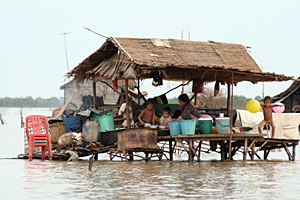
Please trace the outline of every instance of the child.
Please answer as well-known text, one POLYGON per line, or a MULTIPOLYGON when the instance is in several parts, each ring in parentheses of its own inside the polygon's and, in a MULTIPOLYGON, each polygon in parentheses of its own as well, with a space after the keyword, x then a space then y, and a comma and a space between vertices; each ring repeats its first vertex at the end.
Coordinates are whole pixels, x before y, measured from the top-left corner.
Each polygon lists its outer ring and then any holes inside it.
POLYGON ((258 127, 259 133, 262 133, 262 129, 268 122, 272 128, 272 138, 274 138, 275 134, 275 126, 273 122, 272 115, 272 107, 281 106, 283 105, 271 105, 272 100, 270 96, 266 96, 264 99, 264 104, 261 104, 262 110, 263 108, 264 119, 260 124, 258 127))
POLYGON ((147 123, 154 124, 155 122, 155 112, 154 105, 151 101, 147 101, 146 106, 147 106, 146 109, 143 110, 138 117, 139 123, 138 121, 136 125, 138 129, 139 128, 145 127, 145 123, 147 123))
POLYGON ((163 110, 163 114, 161 118, 160 119, 160 125, 163 125, 168 126, 168 122, 173 119, 172 118, 170 115, 171 111, 170 107, 164 107, 163 110))

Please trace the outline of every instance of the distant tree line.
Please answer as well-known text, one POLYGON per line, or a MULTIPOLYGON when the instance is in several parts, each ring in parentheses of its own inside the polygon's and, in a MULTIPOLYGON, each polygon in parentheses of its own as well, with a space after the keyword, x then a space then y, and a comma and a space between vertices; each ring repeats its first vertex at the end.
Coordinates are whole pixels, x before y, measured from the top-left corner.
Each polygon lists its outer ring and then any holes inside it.
MULTIPOLYGON (((197 104, 201 107, 212 107, 223 108, 227 107, 227 93, 223 90, 222 89, 216 97, 214 96, 214 92, 212 88, 205 88, 205 89, 204 93, 198 93, 197 98, 197 104)), ((246 109, 246 105, 249 99, 244 96, 237 95, 233 95, 233 108, 236 109, 246 109)), ((169 104, 178 104, 178 99, 179 98, 176 97, 168 99, 169 104)), ((263 99, 259 96, 255 96, 255 100, 259 100, 263 99)), ((190 92, 187 92, 191 98, 192 95, 194 94, 190 92)), ((193 103, 194 105, 194 101, 193 99, 193 103)))
POLYGON ((38 97, 34 99, 30 96, 23 98, 14 98, 8 97, 0 98, 0 107, 21 107, 22 103, 23 105, 23 107, 61 107, 63 104, 63 100, 62 96, 61 98, 54 97, 43 99, 45 98, 38 97))

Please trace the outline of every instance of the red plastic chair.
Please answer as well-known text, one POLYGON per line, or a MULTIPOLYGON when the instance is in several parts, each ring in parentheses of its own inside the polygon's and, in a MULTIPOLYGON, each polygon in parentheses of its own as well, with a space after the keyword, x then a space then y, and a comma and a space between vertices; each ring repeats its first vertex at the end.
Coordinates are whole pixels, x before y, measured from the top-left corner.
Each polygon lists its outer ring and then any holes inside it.
POLYGON ((26 130, 29 146, 29 161, 31 161, 33 156, 33 147, 37 146, 41 146, 42 150, 42 159, 45 159, 45 150, 46 146, 48 148, 49 156, 49 160, 52 160, 53 155, 52 152, 51 138, 49 133, 48 132, 48 121, 46 116, 38 115, 32 115, 26 117, 26 130))

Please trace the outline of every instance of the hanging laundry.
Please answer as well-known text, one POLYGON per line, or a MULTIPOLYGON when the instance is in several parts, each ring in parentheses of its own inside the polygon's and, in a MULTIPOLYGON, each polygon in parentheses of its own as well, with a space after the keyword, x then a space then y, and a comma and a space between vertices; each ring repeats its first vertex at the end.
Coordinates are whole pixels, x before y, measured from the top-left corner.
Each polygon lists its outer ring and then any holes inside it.
POLYGON ((219 81, 216 81, 214 89, 214 97, 218 95, 219 93, 220 85, 219 81))
POLYGON ((225 85, 225 82, 224 81, 220 81, 221 85, 225 85))
POLYGON ((192 92, 195 93, 198 91, 198 93, 203 93, 204 91, 204 84, 202 80, 198 78, 197 79, 193 79, 193 81, 192 92))
POLYGON ((116 79, 112 81, 113 83, 113 90, 114 92, 118 90, 118 85, 117 81, 119 80, 116 79))

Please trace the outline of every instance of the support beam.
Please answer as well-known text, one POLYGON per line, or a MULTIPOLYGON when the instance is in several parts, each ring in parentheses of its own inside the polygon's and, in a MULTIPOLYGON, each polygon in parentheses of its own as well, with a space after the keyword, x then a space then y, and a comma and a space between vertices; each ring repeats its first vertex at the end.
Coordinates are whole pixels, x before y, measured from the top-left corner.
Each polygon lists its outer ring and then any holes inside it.
POLYGON ((243 160, 246 161, 247 154, 248 148, 247 150, 248 146, 247 148, 248 143, 248 139, 246 138, 245 138, 244 143, 244 149, 243 156, 243 160))
POLYGON ((96 106, 96 82, 93 81, 93 98, 94 104, 94 108, 97 109, 96 106))
POLYGON ((130 122, 131 122, 129 114, 129 104, 128 89, 128 79, 126 79, 125 82, 125 90, 126 106, 126 112, 127 126, 128 131, 130 128, 130 122))
POLYGON ((169 157, 172 162, 173 160, 173 150, 172 141, 170 138, 169 143, 169 157))

